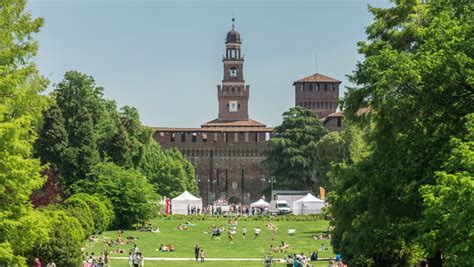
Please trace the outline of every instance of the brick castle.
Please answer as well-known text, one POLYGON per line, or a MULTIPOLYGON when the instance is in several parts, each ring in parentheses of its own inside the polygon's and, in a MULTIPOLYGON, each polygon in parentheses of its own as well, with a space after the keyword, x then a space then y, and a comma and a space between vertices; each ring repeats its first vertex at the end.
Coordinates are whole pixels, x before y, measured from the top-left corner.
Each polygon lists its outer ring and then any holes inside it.
MULTIPOLYGON (((243 71, 244 61, 241 49, 242 44, 240 35, 232 23, 232 28, 227 34, 225 45, 225 54, 223 58, 223 79, 220 85, 217 85, 218 115, 216 119, 205 123, 199 128, 154 128, 154 138, 160 143, 163 148, 178 148, 195 167, 196 179, 199 191, 205 206, 220 198, 234 202, 249 203, 262 197, 263 191, 269 186, 267 177, 261 163, 265 156, 266 150, 265 141, 270 139, 273 129, 249 117, 248 102, 250 95, 250 86, 245 83, 243 71)), ((342 113, 337 111, 340 81, 317 73, 308 77, 295 81, 295 105, 299 105, 315 111, 329 130, 342 130, 342 113)))

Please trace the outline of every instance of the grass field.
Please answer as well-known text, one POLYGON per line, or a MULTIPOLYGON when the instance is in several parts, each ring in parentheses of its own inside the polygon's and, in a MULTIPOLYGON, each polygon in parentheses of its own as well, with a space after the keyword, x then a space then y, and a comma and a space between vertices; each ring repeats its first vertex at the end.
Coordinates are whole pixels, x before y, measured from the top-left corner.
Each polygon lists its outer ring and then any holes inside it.
MULTIPOLYGON (((156 267, 160 266, 185 267, 191 266, 200 267, 223 267, 221 266, 230 267, 261 267, 265 265, 262 262, 246 261, 225 261, 227 262, 219 261, 208 261, 203 263, 199 263, 194 261, 145 261, 145 267, 156 267)), ((126 260, 112 260, 111 267, 129 267, 129 266, 126 260)), ((315 267, 327 267, 328 265, 327 261, 320 261, 316 262, 310 262, 315 267)), ((282 263, 278 263, 271 266, 280 267, 285 267, 286 265, 282 263)))
MULTIPOLYGON (((230 267, 260 267, 264 266, 263 262, 247 261, 225 261, 227 262, 219 261, 208 261, 203 263, 199 263, 194 261, 145 261, 145 267, 156 267, 160 266, 185 267, 191 266, 200 267, 223 267, 221 266, 230 267)), ((112 260, 111 267, 129 267, 127 260, 112 260)), ((315 267, 327 267, 328 265, 327 261, 320 261, 316 262, 310 262, 315 267)), ((282 263, 278 263, 271 266, 280 267, 285 267, 286 265, 282 263)))
MULTIPOLYGON (((313 240, 313 235, 327 230, 328 222, 323 220, 311 221, 272 221, 278 228, 276 237, 273 241, 271 232, 264 227, 268 220, 252 221, 239 221, 235 238, 231 243, 227 237, 227 233, 223 233, 221 240, 211 240, 211 225, 222 225, 228 229, 228 219, 189 221, 195 225, 183 231, 176 230, 178 225, 186 222, 186 220, 164 219, 157 219, 151 222, 154 228, 159 227, 161 232, 157 233, 134 231, 125 231, 123 235, 125 238, 129 236, 137 237, 136 244, 145 257, 176 258, 194 258, 194 246, 198 242, 206 253, 206 258, 254 258, 263 259, 263 255, 269 253, 270 244, 277 246, 283 241, 291 246, 285 253, 273 253, 273 258, 282 258, 286 255, 296 253, 304 253, 308 256, 311 251, 317 251, 320 258, 327 258, 334 257, 329 240, 313 240), (159 244, 169 244, 170 242, 175 248, 176 252, 158 252, 159 244), (263 230, 258 238, 254 239, 253 230, 257 226, 263 230), (243 225, 247 227, 247 237, 243 241, 241 230, 243 225), (296 235, 288 236, 287 229, 296 229, 296 235), (318 251, 319 247, 322 243, 330 249, 323 251, 318 251)), ((194 262, 180 262, 174 261, 168 265, 161 261, 147 261, 147 266, 190 266, 195 264, 202 266, 263 266, 262 262, 208 262, 201 264, 194 262)), ((104 247, 103 239, 117 239, 117 231, 108 231, 100 235, 98 243, 85 242, 92 247, 86 249, 89 253, 93 252, 97 255, 106 248, 109 252, 121 248, 128 252, 134 245, 118 245, 111 247, 104 247)), ((127 260, 113 259, 114 266, 127 266, 127 260)), ((113 257, 126 257, 128 254, 109 254, 113 257)), ((275 266, 284 266, 282 263, 275 266)))

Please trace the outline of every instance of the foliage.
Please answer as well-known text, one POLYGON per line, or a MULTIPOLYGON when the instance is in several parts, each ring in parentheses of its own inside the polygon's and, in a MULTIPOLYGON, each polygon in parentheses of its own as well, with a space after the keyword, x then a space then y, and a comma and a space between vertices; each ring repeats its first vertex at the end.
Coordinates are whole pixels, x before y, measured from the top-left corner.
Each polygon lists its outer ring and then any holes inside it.
POLYGON ((273 137, 268 141, 269 151, 267 157, 264 161, 264 165, 269 174, 274 176, 279 189, 295 189, 299 190, 314 186, 316 172, 315 168, 317 159, 316 150, 316 143, 328 132, 314 113, 310 110, 297 106, 283 113, 283 123, 275 128, 273 137))
POLYGON ((45 206, 52 204, 57 204, 62 202, 64 197, 63 189, 59 182, 58 178, 55 172, 51 169, 47 169, 42 172, 42 176, 43 175, 47 177, 45 184, 39 189, 33 192, 30 196, 30 200, 32 204, 36 207, 40 207, 45 206))
POLYGON ((92 211, 87 202, 86 202, 83 197, 88 194, 75 194, 77 195, 72 195, 66 199, 64 203, 65 211, 67 211, 69 215, 77 219, 80 223, 84 232, 83 238, 87 237, 94 233, 94 219, 92 211))
POLYGON ((143 157, 140 163, 140 170, 154 186, 157 193, 164 196, 174 197, 186 190, 194 194, 197 194, 197 189, 193 167, 181 153, 177 149, 162 150, 158 143, 154 142, 147 145, 144 152, 143 157))
POLYGON ((84 235, 84 232, 78 220, 70 215, 65 211, 57 209, 47 209, 43 211, 45 217, 48 218, 49 241, 40 243, 31 251, 30 255, 41 258, 43 262, 49 262, 53 260, 57 266, 79 266, 81 259, 81 247, 84 235))
POLYGON ((443 170, 436 172, 436 183, 432 185, 423 185, 420 190, 423 197, 425 207, 423 224, 424 232, 421 242, 433 256, 439 251, 442 252, 444 263, 448 266, 474 266, 474 227, 468 227, 474 225, 474 113, 467 116, 467 132, 463 139, 453 137, 450 143, 452 150, 447 162, 443 165, 443 170))
POLYGON ((328 190, 331 190, 334 184, 334 177, 332 171, 335 165, 342 164, 351 164, 358 161, 363 158, 366 153, 367 145, 364 139, 364 133, 359 127, 346 123, 344 131, 340 132, 331 132, 322 137, 316 144, 316 152, 317 160, 315 164, 315 168, 317 172, 317 182, 328 190))
POLYGON ((81 192, 103 196, 107 197, 111 202, 114 208, 115 214, 115 227, 125 228, 137 223, 142 223, 155 216, 158 209, 157 204, 158 196, 155 192, 153 187, 139 171, 132 169, 125 169, 109 162, 105 163, 100 163, 94 167, 88 179, 81 180, 72 185, 72 191, 79 193, 81 192))
POLYGON ((41 224, 36 225, 33 223, 37 216, 32 210, 29 201, 29 196, 33 190, 40 188, 44 182, 44 178, 40 174, 41 168, 39 160, 32 158, 32 144, 36 138, 34 132, 40 116, 47 103, 40 93, 47 86, 47 80, 40 76, 34 63, 34 58, 39 47, 31 35, 38 32, 43 23, 41 18, 33 19, 30 13, 24 12, 26 2, 21 0, 0 1, 0 161, 0 265, 25 265, 25 258, 21 255, 30 248, 43 231, 41 224), (25 237, 24 232, 31 235, 25 237))
POLYGON ((78 193, 73 195, 68 198, 67 204, 72 204, 74 207, 74 203, 77 202, 85 203, 88 207, 91 213, 91 217, 89 217, 89 220, 92 219, 94 227, 93 233, 100 233, 108 229, 114 219, 113 207, 109 199, 103 198, 102 199, 96 195, 91 195, 84 193, 78 193))
MULTIPOLYGON (((435 172, 441 169, 449 154, 449 139, 462 132, 463 124, 461 118, 474 110, 473 68, 472 45, 474 36, 473 3, 424 1, 395 1, 394 6, 389 8, 369 8, 375 17, 374 23, 367 28, 368 42, 359 42, 359 50, 366 58, 359 64, 350 79, 358 86, 350 89, 344 101, 345 114, 351 121, 359 124, 368 134, 370 149, 368 155, 353 165, 339 167, 335 172, 336 188, 330 196, 335 228, 335 237, 333 241, 335 249, 348 257, 351 263, 367 264, 371 262, 376 266, 409 265, 419 254, 416 238, 424 232, 419 223, 423 221, 423 199, 419 191, 420 186, 437 183, 435 172), (356 116, 357 110, 368 106, 371 110, 361 117, 356 116)), ((441 266, 441 252, 429 251, 430 266, 441 266)))

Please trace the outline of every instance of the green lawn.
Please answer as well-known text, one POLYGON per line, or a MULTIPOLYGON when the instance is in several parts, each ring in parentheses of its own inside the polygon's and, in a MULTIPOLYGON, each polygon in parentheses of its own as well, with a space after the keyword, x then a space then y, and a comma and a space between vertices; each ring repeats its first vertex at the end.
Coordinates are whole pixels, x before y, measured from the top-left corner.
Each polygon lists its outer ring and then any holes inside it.
MULTIPOLYGON (((182 231, 176 230, 177 226, 186 220, 179 220, 157 219, 152 222, 153 227, 160 227, 161 233, 157 233, 134 231, 125 231, 123 237, 132 236, 139 238, 135 242, 145 257, 192 258, 195 244, 199 243, 206 253, 206 258, 263 258, 264 253, 268 253, 270 244, 278 246, 282 240, 291 245, 286 253, 273 253, 274 258, 283 258, 285 254, 303 253, 308 256, 311 251, 317 251, 323 242, 330 249, 325 251, 319 251, 319 257, 325 258, 334 257, 329 240, 315 240, 311 237, 316 233, 327 231, 328 222, 323 220, 311 221, 272 221, 278 228, 276 238, 272 242, 271 232, 264 227, 268 220, 254 221, 238 221, 238 232, 233 242, 229 241, 226 232, 222 235, 221 240, 211 240, 210 225, 222 225, 227 228, 227 219, 196 221, 190 221, 197 226, 188 227, 188 230, 182 231), (160 244, 169 244, 170 242, 176 248, 176 252, 161 252, 157 251, 160 244), (254 227, 259 227, 263 230, 258 238, 254 239, 253 232, 254 227), (247 238, 242 241, 241 229, 245 225, 247 229, 247 238), (289 236, 286 231, 290 228, 296 229, 296 236, 289 236)), ((108 231, 99 236, 99 241, 92 247, 86 250, 90 252, 99 253, 104 250, 103 238, 117 239, 117 231, 108 231)), ((118 245, 106 248, 110 251, 122 248, 128 252, 133 245, 118 245)), ((252 262, 224 264, 228 266, 234 266, 228 264, 238 264, 236 266, 261 266, 261 263, 252 262)), ((200 266, 222 266, 222 262, 209 262, 200 266)), ((157 262, 148 261, 148 266, 164 266, 157 262)), ((113 257, 126 257, 128 254, 109 254, 113 257)), ((118 263, 123 260, 113 260, 118 263)), ((87 241, 86 244, 94 244, 87 241)), ((172 266, 178 266, 173 263, 172 266)))
MULTIPOLYGON (((221 266, 230 267, 260 267, 264 266, 262 262, 248 261, 207 261, 203 263, 192 261, 145 261, 145 267, 166 266, 180 267, 182 266, 189 267, 187 266, 206 267, 223 267, 221 266)), ((129 267, 127 260, 112 260, 110 267, 129 267)), ((324 267, 328 266, 327 261, 319 261, 310 263, 315 267, 324 267)), ((285 267, 286 265, 282 263, 278 263, 271 266, 280 267, 285 267)))
MULTIPOLYGON (((208 261, 203 263, 199 263, 192 261, 145 261, 145 267, 166 266, 179 267, 183 266, 187 267, 189 266, 204 267, 221 267, 223 266, 228 267, 261 267, 265 265, 261 262, 241 261, 225 261, 227 262, 219 261, 208 261)), ((111 267, 129 267, 129 266, 126 260, 113 260, 111 263, 111 267)), ((314 267, 325 267, 328 265, 327 261, 320 261, 316 262, 312 262, 314 267)), ((285 267, 285 264, 279 263, 271 266, 280 267, 285 267)))

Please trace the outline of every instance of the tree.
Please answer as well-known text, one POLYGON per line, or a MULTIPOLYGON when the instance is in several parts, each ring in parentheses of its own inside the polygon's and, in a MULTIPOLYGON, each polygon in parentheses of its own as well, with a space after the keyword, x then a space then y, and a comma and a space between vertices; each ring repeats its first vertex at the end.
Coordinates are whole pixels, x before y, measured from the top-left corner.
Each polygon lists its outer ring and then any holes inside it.
MULTIPOLYGON (((334 217, 335 233, 333 241, 335 249, 348 257, 350 264, 372 264, 377 266, 409 265, 418 258, 425 248, 418 246, 417 237, 423 234, 424 229, 419 226, 423 219, 424 204, 419 189, 424 185, 437 183, 435 172, 441 169, 449 154, 449 139, 461 133, 463 126, 461 118, 474 111, 473 68, 472 48, 473 38, 472 4, 460 2, 439 3, 435 1, 398 1, 390 8, 368 8, 375 16, 375 22, 367 28, 368 42, 359 42, 359 50, 366 59, 358 65, 351 78, 357 87, 350 88, 344 100, 345 114, 348 119, 362 127, 367 132, 370 149, 366 157, 355 164, 337 169, 335 190, 330 198, 332 213, 334 217), (370 111, 361 117, 356 115, 358 109, 370 106, 370 111)), ((440 266, 442 257, 440 251, 428 254, 430 266, 440 266)))
POLYGON ((133 164, 134 167, 138 167, 143 156, 144 151, 146 146, 150 143, 152 131, 148 128, 143 126, 140 121, 140 117, 138 112, 135 107, 125 106, 120 109, 120 117, 121 125, 125 128, 129 138, 131 145, 130 151, 133 164))
POLYGON ((84 232, 78 220, 70 215, 65 211, 54 208, 50 208, 43 211, 45 217, 48 218, 49 240, 46 242, 38 243, 37 246, 28 254, 41 258, 44 262, 48 262, 54 260, 57 266, 79 266, 81 261, 81 248, 84 236, 84 232))
POLYGON ((364 132, 356 126, 346 123, 344 132, 331 132, 322 137, 316 144, 316 152, 317 160, 315 164, 317 182, 330 191, 335 183, 333 171, 334 167, 339 164, 351 164, 357 162, 363 158, 366 152, 367 146, 364 139, 364 132))
POLYGON ((82 193, 94 194, 107 197, 112 203, 115 213, 115 220, 114 224, 116 227, 125 228, 137 223, 142 223, 154 217, 158 209, 157 204, 158 196, 155 192, 153 187, 139 171, 132 169, 126 169, 109 162, 97 164, 93 169, 88 179, 78 181, 71 186, 71 191, 78 193, 82 193))
POLYGON ((42 164, 50 164, 53 171, 57 173, 58 171, 62 170, 63 162, 65 155, 65 151, 68 146, 68 136, 65 127, 65 121, 62 115, 62 112, 56 103, 52 103, 49 108, 43 112, 43 122, 39 132, 40 138, 37 139, 35 145, 35 156, 40 157, 42 164))
POLYGON ((157 142, 153 142, 146 146, 140 166, 140 170, 154 186, 157 193, 163 196, 174 197, 180 194, 185 190, 187 190, 195 194, 197 193, 197 188, 194 176, 194 169, 190 163, 186 160, 178 150, 171 149, 169 150, 162 150, 157 142))
POLYGON ((47 80, 40 76, 34 63, 34 57, 37 52, 38 46, 33 38, 33 34, 38 32, 43 23, 41 18, 33 19, 30 13, 23 12, 27 1, 19 0, 0 1, 0 124, 0 265, 10 266, 15 265, 25 265, 24 253, 32 247, 37 238, 41 236, 44 229, 40 223, 36 224, 37 216, 33 211, 29 202, 29 197, 32 191, 41 187, 45 179, 39 174, 42 169, 39 160, 32 158, 32 145, 36 138, 35 129, 42 111, 47 103, 44 97, 40 93, 47 87, 47 80))
POLYGON ((424 206, 426 207, 422 223, 423 231, 420 241, 432 256, 441 251, 445 266, 474 266, 474 228, 469 226, 474 225, 474 113, 467 116, 466 128, 467 132, 462 139, 453 137, 450 143, 452 150, 447 162, 443 165, 443 170, 436 172, 436 183, 432 185, 425 185, 421 187, 420 191, 423 197, 424 206))
POLYGON ((30 196, 30 200, 34 207, 42 207, 54 204, 58 204, 63 202, 64 197, 64 193, 63 188, 60 184, 59 180, 55 172, 51 169, 45 169, 42 173, 47 179, 43 186, 39 189, 33 192, 30 196))
POLYGON ((264 165, 269 174, 274 176, 280 189, 297 189, 301 190, 313 186, 314 186, 316 170, 315 169, 315 164, 317 160, 316 151, 316 144, 321 137, 325 135, 327 131, 314 113, 310 110, 298 106, 292 108, 283 114, 283 123, 275 128, 273 137, 268 142, 269 150, 267 157, 264 161, 264 165))

